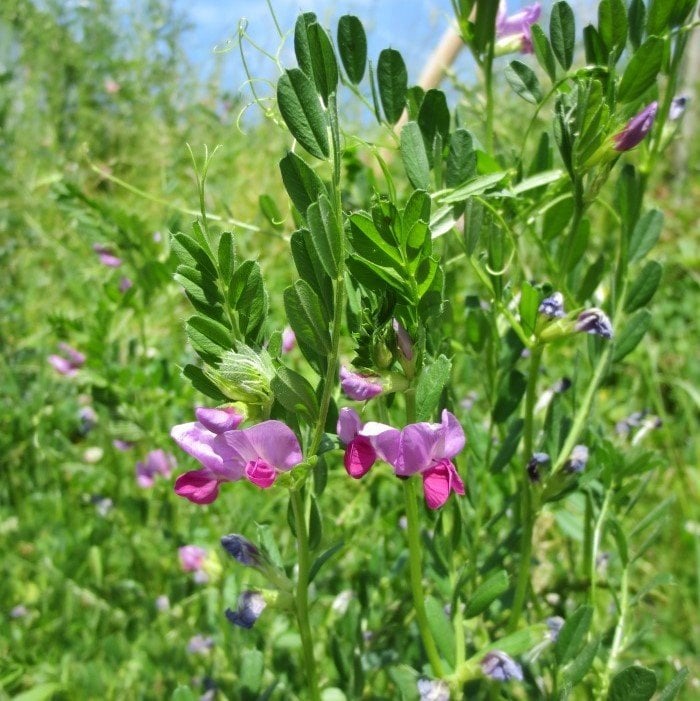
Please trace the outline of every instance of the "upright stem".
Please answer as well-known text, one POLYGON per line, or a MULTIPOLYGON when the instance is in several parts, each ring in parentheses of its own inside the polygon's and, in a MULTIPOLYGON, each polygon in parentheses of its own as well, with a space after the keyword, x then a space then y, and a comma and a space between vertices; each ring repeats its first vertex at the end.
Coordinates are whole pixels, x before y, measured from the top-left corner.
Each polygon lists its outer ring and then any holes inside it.
POLYGON ((300 490, 292 490, 290 494, 295 523, 298 557, 298 577, 295 595, 295 606, 302 644, 303 658, 311 701, 320 701, 320 695, 313 649, 313 639, 310 626, 308 611, 308 591, 310 564, 310 555, 304 505, 300 490))
POLYGON ((491 41, 482 68, 484 73, 484 77, 486 104, 486 136, 485 140, 487 153, 493 156, 494 144, 494 131, 493 127, 494 113, 493 79, 492 68, 494 55, 493 54, 493 44, 491 41))
POLYGON ((443 675, 442 663, 429 626, 425 605, 425 596, 422 583, 421 545, 420 541, 419 518, 417 503, 417 496, 415 486, 417 478, 415 476, 404 480, 404 492, 407 523, 407 532, 409 548, 409 562, 411 589, 416 617, 424 647, 434 675, 440 679, 443 675))
MULTIPOLYGON (((521 531, 520 558, 512 611, 508 627, 510 632, 516 629, 523 610, 530 583, 530 575, 532 551, 532 537, 536 514, 532 490, 527 474, 523 469, 521 483, 521 511, 520 515, 521 531)), ((537 382, 543 350, 542 346, 535 346, 532 350, 525 402, 523 445, 524 463, 532 458, 534 439, 534 408, 536 401, 537 382)))
POLYGON ((626 622, 629 605, 629 566, 626 566, 622 574, 620 601, 620 609, 618 622, 616 626, 612 644, 606 667, 604 671, 601 686, 601 698, 606 696, 609 685, 611 675, 622 648, 624 637, 624 630, 626 622))

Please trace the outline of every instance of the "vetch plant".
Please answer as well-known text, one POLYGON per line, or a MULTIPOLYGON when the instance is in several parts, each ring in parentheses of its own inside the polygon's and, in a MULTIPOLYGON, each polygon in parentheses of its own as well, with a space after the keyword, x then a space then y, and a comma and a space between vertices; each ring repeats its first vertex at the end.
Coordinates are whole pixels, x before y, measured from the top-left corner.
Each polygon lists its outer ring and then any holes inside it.
MULTIPOLYGON (((679 69, 691 28, 695 2, 601 0, 597 24, 583 28, 580 64, 574 11, 562 0, 549 7, 549 32, 539 25, 539 3, 509 18, 495 1, 463 0, 453 2, 459 30, 484 76, 483 97, 451 111, 443 91, 412 86, 401 54, 390 48, 368 61, 366 35, 358 17, 343 16, 333 39, 312 12, 299 15, 294 32, 295 67, 282 68, 276 85, 277 123, 288 129, 290 149, 279 162, 280 178, 289 197, 288 242, 297 278, 274 303, 259 261, 238 256, 234 234, 215 227, 206 210, 206 181, 212 153, 196 166, 201 214, 189 233, 174 233, 171 245, 180 262, 176 274, 195 311, 185 325, 195 359, 182 372, 216 408, 197 409, 197 421, 173 427, 172 438, 202 466, 177 477, 175 492, 198 505, 245 498, 251 489, 288 494, 287 522, 296 544, 295 560, 280 555, 270 533, 259 547, 238 536, 224 536, 223 545, 236 560, 267 580, 268 590, 245 590, 225 616, 238 627, 251 628, 268 604, 294 613, 300 638, 305 696, 320 700, 322 688, 341 687, 346 697, 358 698, 373 685, 408 698, 489 693, 492 682, 523 686, 522 694, 564 698, 579 684, 595 698, 650 698, 658 686, 654 672, 635 663, 620 670, 629 635, 633 574, 647 546, 634 508, 655 463, 652 453, 628 450, 608 436, 594 409, 601 386, 615 387, 619 370, 650 329, 649 304, 661 280, 660 262, 643 262, 660 236, 664 215, 645 204, 647 186, 668 142, 663 130, 678 114, 679 69), (332 584, 329 561, 361 570, 356 538, 394 558, 386 572, 352 573, 360 592, 362 616, 344 640, 312 622, 324 617, 320 575, 332 584), (519 99, 518 133, 497 127, 494 83, 501 72, 519 99), (547 571, 540 533, 575 518, 577 537, 547 571), (344 99, 366 105, 378 125, 358 133, 340 119, 344 99), (364 510, 363 528, 321 552, 326 527, 339 532, 352 509, 364 510), (535 56, 502 67, 496 58, 509 37, 535 56), (395 599, 384 611, 373 608, 385 578, 395 599), (382 534, 380 505, 406 527, 382 534), (374 642, 370 622, 394 641, 390 651, 374 642), (608 574, 597 568, 603 545, 614 553, 608 574), (479 396, 466 409, 459 404, 465 388, 479 396)), ((681 670, 664 693, 669 699, 684 679, 681 670)))

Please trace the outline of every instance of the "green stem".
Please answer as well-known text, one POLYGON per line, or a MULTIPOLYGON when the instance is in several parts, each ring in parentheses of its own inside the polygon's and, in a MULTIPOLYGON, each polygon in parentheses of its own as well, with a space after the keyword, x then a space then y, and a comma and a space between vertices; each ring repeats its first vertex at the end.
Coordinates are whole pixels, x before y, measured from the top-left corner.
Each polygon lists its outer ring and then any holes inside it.
POLYGON ((490 42, 487 53, 482 68, 484 75, 485 92, 486 102, 486 136, 485 140, 487 153, 493 156, 494 142, 494 131, 493 127, 494 113, 493 76, 492 70, 494 55, 494 51, 493 42, 490 42))
POLYGON ((316 666, 314 657, 313 644, 308 612, 308 591, 310 564, 310 555, 304 505, 300 490, 292 490, 290 495, 294 518, 297 542, 298 562, 298 577, 295 595, 295 608, 302 644, 302 650, 308 688, 312 701, 320 701, 320 696, 316 666))
POLYGON ((438 678, 443 678, 443 669, 441 660, 429 626, 425 605, 425 595, 423 590, 422 579, 421 549, 416 490, 415 486, 417 478, 413 476, 403 481, 407 524, 407 533, 409 548, 409 562, 411 589, 416 617, 424 647, 434 675, 438 678))
POLYGON ((611 675, 615 667, 616 662, 622 649, 624 634, 624 629, 626 622, 629 605, 629 567, 625 567, 622 574, 620 602, 620 615, 615 630, 613 641, 605 670, 602 677, 600 698, 604 698, 607 694, 611 675))
MULTIPOLYGON (((532 554, 532 535, 537 513, 532 487, 526 472, 522 470, 521 487, 521 539, 519 565, 512 611, 508 628, 511 632, 517 629, 518 623, 522 614, 530 583, 530 574, 532 554)), ((536 401, 537 380, 539 373, 543 350, 542 346, 536 346, 532 350, 528 380, 526 391, 523 436, 523 452, 525 465, 531 458, 533 453, 534 435, 534 408, 536 401)))
MULTIPOLYGON (((602 537, 602 533, 613 490, 612 485, 607 488, 605 496, 595 527, 593 534, 591 552, 590 550, 588 565, 588 577, 590 582, 589 595, 589 599, 591 606, 595 606, 595 599, 597 582, 596 575, 596 561, 598 557, 599 550, 602 537)), ((590 493, 586 498, 591 502, 592 500, 590 493)))

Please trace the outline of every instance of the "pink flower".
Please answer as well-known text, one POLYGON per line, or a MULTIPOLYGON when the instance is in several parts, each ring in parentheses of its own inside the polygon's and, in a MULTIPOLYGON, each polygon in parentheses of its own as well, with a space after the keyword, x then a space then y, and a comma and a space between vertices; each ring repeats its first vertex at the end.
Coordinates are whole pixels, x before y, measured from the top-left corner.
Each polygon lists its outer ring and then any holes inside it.
POLYGON ((541 11, 541 6, 539 2, 523 8, 518 12, 508 17, 506 4, 503 0, 500 4, 496 20, 496 36, 500 39, 513 38, 519 41, 519 47, 522 53, 533 53, 531 34, 531 25, 535 23, 539 18, 541 11))
POLYGON ((645 138, 652 128, 658 108, 658 103, 654 100, 635 116, 630 119, 622 130, 613 136, 615 150, 620 152, 629 150, 635 147, 645 138))
POLYGON ((286 353, 290 352, 294 348, 296 344, 296 337, 294 332, 290 326, 286 326, 282 333, 282 351, 286 353))
POLYGON ((105 91, 109 94, 114 94, 118 93, 121 88, 120 84, 111 78, 107 78, 104 83, 105 91))
POLYGON ((442 507, 452 491, 460 495, 465 494, 464 485, 451 459, 463 449, 466 441, 463 429, 454 415, 443 409, 441 424, 432 424, 425 422, 411 424, 400 430, 387 425, 375 422, 369 422, 359 431, 359 435, 369 437, 378 457, 392 465, 397 476, 408 477, 418 473, 422 475, 424 492, 427 504, 432 509, 442 507))
POLYGON ((365 475, 373 465, 378 457, 369 437, 358 435, 363 426, 359 416, 354 409, 346 407, 340 410, 337 425, 337 432, 340 439, 346 446, 344 457, 344 466, 351 477, 358 479, 365 475))
POLYGON ((113 254, 112 250, 107 246, 100 244, 93 244, 92 248, 97 254, 100 261, 105 266, 113 268, 119 268, 122 264, 122 260, 113 254))
POLYGON ((232 409, 219 410, 207 409, 197 409, 198 422, 176 426, 171 431, 171 435, 180 447, 202 463, 203 469, 192 471, 180 476, 175 482, 175 490, 177 494, 199 504, 211 503, 216 499, 222 482, 235 481, 245 478, 262 488, 268 488, 274 483, 279 472, 290 470, 303 460, 300 446, 294 432, 280 421, 266 421, 244 430, 235 430, 243 418, 232 409))
POLYGON ((143 488, 148 488, 152 487, 156 476, 160 475, 165 478, 169 478, 173 469, 176 465, 176 461, 174 456, 160 449, 148 452, 145 462, 138 461, 136 465, 136 475, 138 485, 143 488))
POLYGON ((65 343, 60 343, 59 346, 62 355, 51 355, 47 358, 50 365, 60 374, 67 376, 75 376, 80 368, 83 366, 86 360, 86 356, 72 347, 65 343))
POLYGON ((203 548, 193 545, 186 545, 178 548, 178 553, 182 570, 186 572, 197 572, 201 570, 207 555, 207 551, 203 548))
POLYGON ((382 393, 383 389, 382 385, 378 382, 372 380, 377 378, 372 378, 371 376, 350 372, 345 366, 341 366, 339 373, 342 391, 352 400, 362 401, 368 400, 382 393))

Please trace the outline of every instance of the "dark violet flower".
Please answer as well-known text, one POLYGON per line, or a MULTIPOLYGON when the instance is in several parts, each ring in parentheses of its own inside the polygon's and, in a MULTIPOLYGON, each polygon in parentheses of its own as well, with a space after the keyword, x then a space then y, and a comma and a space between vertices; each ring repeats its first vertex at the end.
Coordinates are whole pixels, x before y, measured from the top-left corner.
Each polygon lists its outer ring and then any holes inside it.
POLYGON ((193 545, 186 545, 178 548, 178 553, 182 570, 186 572, 196 572, 202 570, 207 554, 206 549, 193 545))
POLYGON ((550 318, 560 318, 565 316, 563 295, 559 292, 555 292, 550 296, 541 301, 537 312, 550 318))
POLYGON ((658 108, 658 103, 655 101, 648 105, 636 115, 630 119, 622 130, 613 136, 614 142, 614 149, 621 152, 629 150, 635 147, 645 138, 652 128, 658 108))
POLYGON ((580 444, 574 447, 564 467, 565 470, 570 473, 581 473, 585 469, 589 456, 589 451, 586 445, 580 444))
POLYGON ((117 268, 122 265, 122 260, 114 254, 110 247, 100 244, 93 244, 92 248, 95 253, 97 253, 99 259, 102 264, 108 267, 117 268))
POLYGON ((547 453, 539 452, 535 452, 532 456, 526 467, 526 470, 529 478, 532 483, 536 483, 540 482, 541 477, 539 469, 541 465, 544 465, 550 462, 550 457, 547 453))
POLYGON ((263 563, 263 557, 258 548, 244 537, 237 534, 230 534, 222 537, 220 541, 222 546, 226 551, 230 555, 239 563, 245 566, 260 567, 263 563))
POLYGON ((138 485, 143 488, 149 488, 153 486, 156 476, 159 475, 165 478, 169 478, 173 470, 177 465, 175 457, 171 454, 159 449, 149 452, 144 462, 140 461, 136 463, 136 477, 138 485))
POLYGON ((680 95, 672 99, 668 117, 672 122, 681 118, 685 111, 689 100, 689 97, 685 95, 680 95))
POLYGON ((113 447, 118 450, 124 452, 132 449, 135 443, 121 439, 114 439, 112 442, 113 447))
POLYGON ((86 434, 92 430, 98 423, 98 416, 92 406, 87 405, 80 408, 79 413, 79 417, 81 425, 80 429, 82 434, 86 434))
POLYGON ((359 435, 369 437, 378 457, 392 465, 397 476, 408 477, 414 474, 421 474, 423 478, 424 495, 429 508, 436 509, 444 504, 452 491, 460 495, 464 494, 464 485, 451 459, 461 451, 466 441, 463 429, 454 415, 443 409, 441 424, 432 424, 425 422, 411 424, 400 430, 387 425, 375 422, 369 422, 360 430, 359 435))
POLYGON ((501 40, 497 49, 498 54, 519 50, 523 53, 533 53, 531 34, 531 27, 539 18, 541 11, 541 6, 539 2, 522 8, 518 13, 508 16, 506 2, 502 1, 499 6, 496 22, 496 37, 501 40))
POLYGON ((405 359, 409 361, 413 360, 413 343, 411 338, 406 330, 397 319, 392 319, 392 326, 396 336, 398 346, 405 359))
POLYGON ((345 366, 341 366, 339 374, 342 390, 349 398, 358 401, 363 401, 368 400, 382 393, 383 388, 378 378, 349 371, 345 366))
POLYGON ((417 683, 417 688, 419 695, 419 701, 450 701, 450 692, 449 687, 446 682, 439 680, 419 679, 417 683))
POLYGON ((480 662, 483 673, 492 679, 503 682, 513 679, 520 681, 523 680, 522 668, 508 655, 502 651, 494 650, 485 655, 480 662))
POLYGON ((188 641, 187 648, 187 652, 190 654, 206 654, 214 647, 214 640, 209 636, 195 635, 188 641))
POLYGON ((351 477, 358 479, 365 475, 377 460, 377 454, 369 438, 358 434, 363 427, 360 417, 354 409, 347 407, 340 409, 337 425, 337 432, 340 439, 346 446, 344 457, 344 466, 351 477))
POLYGON ((296 344, 296 337, 294 332, 290 326, 286 326, 282 333, 282 351, 286 353, 290 352, 294 348, 296 344))
POLYGON ((262 593, 257 591, 248 590, 241 593, 239 597, 236 612, 229 608, 225 612, 226 618, 234 625, 246 629, 251 629, 266 607, 266 602, 262 593))
POLYGON ((86 356, 66 343, 59 343, 59 348, 62 355, 51 355, 47 358, 50 365, 60 374, 71 377, 76 375, 78 371, 84 364, 86 360, 86 356))
POLYGON ((585 332, 591 334, 598 335, 605 339, 609 340, 613 338, 613 331, 612 324, 608 316, 600 308, 590 308, 580 313, 575 326, 575 330, 579 332, 585 332))

